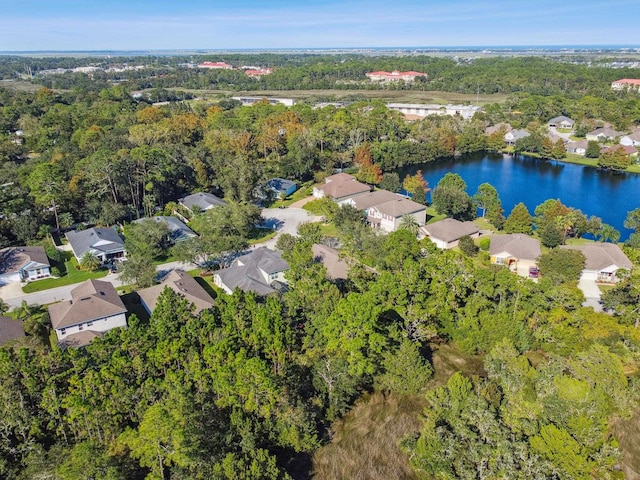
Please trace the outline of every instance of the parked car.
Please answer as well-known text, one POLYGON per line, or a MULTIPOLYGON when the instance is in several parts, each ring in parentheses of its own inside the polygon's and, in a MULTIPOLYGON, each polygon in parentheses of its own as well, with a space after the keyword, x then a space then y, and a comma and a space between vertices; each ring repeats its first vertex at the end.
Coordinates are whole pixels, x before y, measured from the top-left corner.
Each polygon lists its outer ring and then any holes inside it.
POLYGON ((532 278, 538 278, 539 274, 539 270, 537 266, 534 266, 529 268, 529 277, 532 278))

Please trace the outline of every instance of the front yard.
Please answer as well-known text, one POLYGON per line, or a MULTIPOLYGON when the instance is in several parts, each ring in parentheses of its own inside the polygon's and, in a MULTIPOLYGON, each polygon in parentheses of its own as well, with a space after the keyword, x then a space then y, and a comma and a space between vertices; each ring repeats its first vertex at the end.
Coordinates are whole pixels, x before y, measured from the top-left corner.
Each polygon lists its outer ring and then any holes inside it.
POLYGON ((23 292, 28 293, 33 293, 53 288, 72 284, 82 282, 89 279, 102 278, 108 274, 108 269, 103 269, 96 271, 80 270, 76 258, 72 258, 64 261, 64 267, 60 268, 61 277, 57 278, 50 278, 28 283, 23 288, 23 292))

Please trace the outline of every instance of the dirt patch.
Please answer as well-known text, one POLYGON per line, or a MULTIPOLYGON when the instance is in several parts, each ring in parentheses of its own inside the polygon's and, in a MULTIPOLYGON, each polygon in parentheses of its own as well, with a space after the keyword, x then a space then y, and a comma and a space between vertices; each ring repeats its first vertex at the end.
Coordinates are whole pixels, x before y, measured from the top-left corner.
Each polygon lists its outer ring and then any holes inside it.
POLYGON ((640 410, 637 410, 630 419, 619 419, 614 422, 612 426, 612 430, 619 443, 622 453, 620 466, 624 474, 624 478, 628 480, 640 480, 640 410))

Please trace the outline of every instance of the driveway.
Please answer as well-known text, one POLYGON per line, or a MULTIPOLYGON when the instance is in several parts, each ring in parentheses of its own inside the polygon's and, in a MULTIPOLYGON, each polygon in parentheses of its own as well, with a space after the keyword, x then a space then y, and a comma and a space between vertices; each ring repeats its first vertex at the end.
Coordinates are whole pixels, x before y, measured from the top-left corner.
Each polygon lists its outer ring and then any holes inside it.
POLYGON ((274 248, 278 237, 284 232, 297 237, 297 229, 300 224, 307 222, 316 222, 321 221, 322 217, 316 216, 301 208, 290 207, 285 209, 275 208, 264 209, 261 214, 265 220, 262 226, 268 228, 273 228, 278 232, 275 237, 262 243, 255 245, 255 247, 263 247, 274 248))
POLYGON ((582 306, 589 307, 593 307, 595 311, 602 312, 603 310, 600 300, 601 296, 601 292, 595 281, 596 280, 587 280, 582 278, 579 280, 578 287, 583 293, 585 297, 585 301, 582 306))

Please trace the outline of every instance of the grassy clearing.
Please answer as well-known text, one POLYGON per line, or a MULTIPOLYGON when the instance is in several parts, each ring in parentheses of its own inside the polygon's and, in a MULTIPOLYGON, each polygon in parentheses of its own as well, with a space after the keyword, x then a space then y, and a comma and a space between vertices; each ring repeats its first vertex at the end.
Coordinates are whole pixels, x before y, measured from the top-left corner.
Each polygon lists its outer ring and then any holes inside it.
POLYGON ((431 224, 444 219, 446 218, 446 214, 439 214, 433 206, 429 206, 426 208, 427 220, 426 224, 431 224))
MULTIPOLYGON (((398 447, 403 438, 419 433, 421 425, 419 415, 427 404, 423 395, 413 396, 384 395, 379 392, 363 395, 345 417, 333 425, 331 442, 316 452, 313 459, 313 474, 315 480, 344 479, 402 479, 407 480, 417 478, 410 467, 408 458, 398 447)), ((454 372, 459 371, 466 375, 485 375, 482 365, 483 357, 461 353, 455 346, 444 345, 432 345, 432 361, 435 371, 434 377, 428 386, 432 387, 444 384, 454 372)))
POLYGON ((250 245, 258 244, 269 240, 277 235, 277 231, 269 228, 258 228, 256 234, 256 238, 251 239, 247 242, 250 245))
POLYGON ((12 79, 5 79, 0 81, 0 87, 14 90, 24 92, 33 93, 37 92, 41 88, 44 86, 38 84, 32 83, 28 81, 24 80, 12 79))
POLYGON ((315 480, 344 479, 412 479, 417 478, 412 471, 406 456, 399 448, 399 442, 408 435, 418 433, 420 426, 419 415, 426 403, 422 396, 404 397, 392 395, 387 396, 378 392, 362 397, 345 417, 334 425, 332 442, 318 451, 314 457, 313 471, 315 480))
POLYGON ((90 279, 102 278, 108 274, 108 270, 88 271, 80 269, 74 257, 73 259, 65 261, 66 274, 58 278, 52 278, 40 280, 29 283, 22 288, 25 293, 31 293, 81 282, 90 279))

